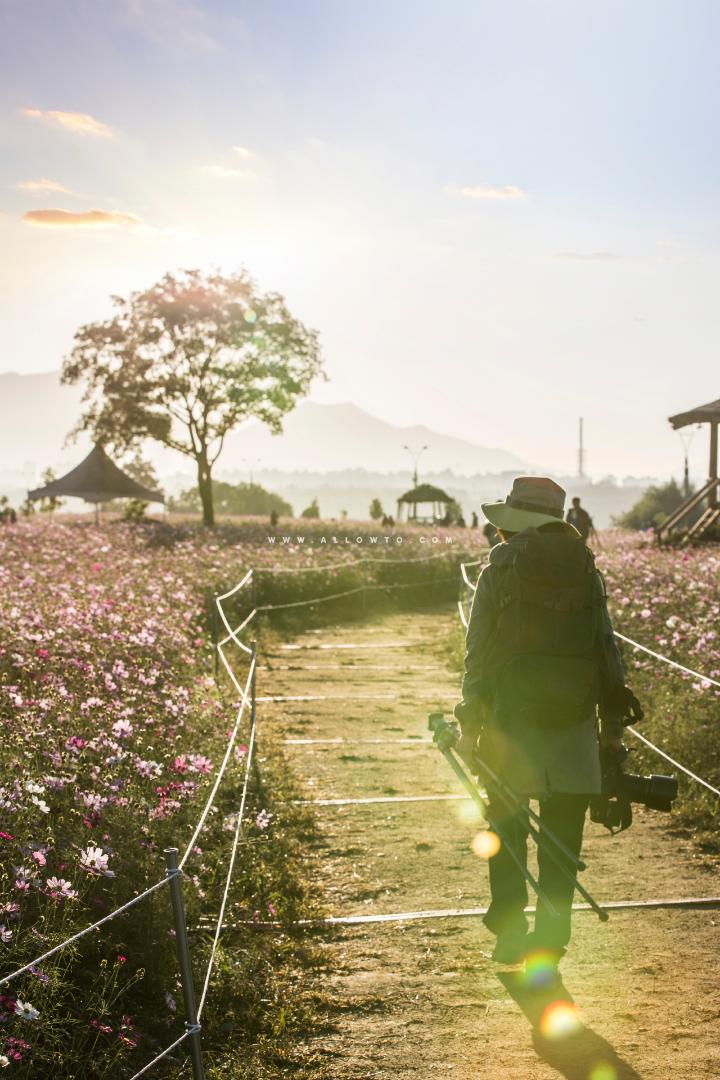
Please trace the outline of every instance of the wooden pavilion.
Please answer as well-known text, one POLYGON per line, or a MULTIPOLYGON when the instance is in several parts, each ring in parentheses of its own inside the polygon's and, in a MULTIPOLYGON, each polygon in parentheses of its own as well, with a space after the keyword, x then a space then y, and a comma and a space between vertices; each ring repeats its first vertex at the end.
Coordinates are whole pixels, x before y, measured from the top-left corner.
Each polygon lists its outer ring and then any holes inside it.
POLYGON ((448 509, 453 500, 448 494, 438 487, 426 483, 418 485, 401 496, 397 502, 397 522, 401 524, 403 511, 405 507, 405 519, 414 523, 424 523, 431 524, 439 522, 447 515, 448 509), (422 508, 420 514, 417 508, 422 508))
POLYGON ((688 497, 655 531, 659 541, 670 539, 674 535, 683 535, 686 540, 696 539, 716 532, 720 524, 720 506, 718 502, 718 489, 720 482, 718 475, 718 427, 720 423, 720 399, 673 416, 668 419, 675 431, 693 424, 701 425, 707 423, 710 429, 710 444, 708 478, 705 484, 696 492, 688 497))

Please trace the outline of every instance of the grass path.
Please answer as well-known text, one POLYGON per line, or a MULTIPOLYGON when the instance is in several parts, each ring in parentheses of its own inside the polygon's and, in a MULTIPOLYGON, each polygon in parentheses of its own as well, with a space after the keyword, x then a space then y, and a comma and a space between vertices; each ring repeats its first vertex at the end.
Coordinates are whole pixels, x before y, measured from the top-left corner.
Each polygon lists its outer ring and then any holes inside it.
MULTIPOLYGON (((560 1076, 573 1080, 696 1080, 720 1076, 720 998, 717 975, 720 911, 652 910, 614 913, 605 926, 589 913, 576 913, 574 938, 563 966, 564 984, 575 1001, 585 1026, 572 1037, 553 1042, 537 1034, 524 1011, 536 1010, 490 960, 491 937, 477 918, 395 923, 322 931, 317 938, 328 958, 324 988, 334 1000, 331 1032, 312 1039, 312 1051, 323 1053, 328 1078, 423 1078, 449 1076, 464 1080, 545 1080, 560 1076)), ((261 702, 260 722, 264 737, 284 742, 306 799, 379 798, 460 791, 440 753, 425 743, 428 711, 450 710, 457 699, 457 676, 446 667, 441 647, 456 614, 444 613, 401 614, 362 624, 346 624, 310 631, 264 658, 258 676, 258 694, 295 700, 261 702), (307 744, 296 740, 340 739, 347 743, 307 744)), ((468 804, 460 801, 317 806, 321 840, 307 852, 308 870, 321 885, 329 914, 366 914, 487 905, 487 870, 468 845, 478 826, 468 820, 468 804)), ((593 824, 586 830, 584 883, 599 901, 719 895, 718 864, 696 852, 690 839, 662 815, 639 811, 631 831, 615 839, 593 824)))

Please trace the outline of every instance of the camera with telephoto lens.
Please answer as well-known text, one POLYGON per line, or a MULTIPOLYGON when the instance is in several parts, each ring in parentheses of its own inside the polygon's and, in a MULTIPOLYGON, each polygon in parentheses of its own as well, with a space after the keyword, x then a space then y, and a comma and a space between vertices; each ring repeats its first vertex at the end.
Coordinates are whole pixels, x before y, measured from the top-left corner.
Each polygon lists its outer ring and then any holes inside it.
POLYGON ((637 803, 654 810, 669 812, 678 793, 678 785, 676 777, 653 774, 644 776, 624 772, 622 766, 629 752, 624 746, 621 750, 603 749, 601 753, 602 783, 602 794, 591 799, 590 810, 591 820, 605 826, 612 833, 629 828, 632 823, 632 803, 637 803))

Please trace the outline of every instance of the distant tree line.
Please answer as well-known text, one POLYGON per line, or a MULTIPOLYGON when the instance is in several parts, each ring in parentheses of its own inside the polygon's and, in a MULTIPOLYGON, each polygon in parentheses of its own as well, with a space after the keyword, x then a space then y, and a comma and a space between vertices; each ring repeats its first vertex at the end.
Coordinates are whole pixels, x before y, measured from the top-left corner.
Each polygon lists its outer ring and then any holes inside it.
MULTIPOLYGON (((293 510, 290 504, 280 496, 265 489, 257 483, 240 483, 235 485, 222 481, 212 480, 212 500, 217 513, 226 515, 245 516, 269 516, 274 513, 279 517, 293 517, 293 510)), ((197 487, 191 487, 176 497, 168 499, 167 507, 169 511, 200 513, 203 509, 203 502, 197 487)))
POLYGON ((671 480, 666 483, 648 487, 637 502, 626 513, 613 517, 613 524, 623 528, 638 530, 653 528, 661 524, 684 500, 684 494, 675 480, 671 480))

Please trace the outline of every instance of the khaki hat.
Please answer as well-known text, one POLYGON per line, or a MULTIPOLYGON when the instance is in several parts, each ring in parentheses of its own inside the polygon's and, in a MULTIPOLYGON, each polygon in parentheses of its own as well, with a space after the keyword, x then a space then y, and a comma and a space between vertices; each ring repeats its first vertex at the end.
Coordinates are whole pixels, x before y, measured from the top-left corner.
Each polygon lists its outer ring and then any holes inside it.
POLYGON ((569 534, 579 537, 579 532, 569 523, 564 521, 564 506, 566 494, 563 488, 549 477, 524 476, 514 479, 512 490, 504 502, 496 503, 482 504, 482 510, 486 517, 496 528, 511 532, 520 532, 529 527, 538 527, 544 524, 561 522, 569 534))

